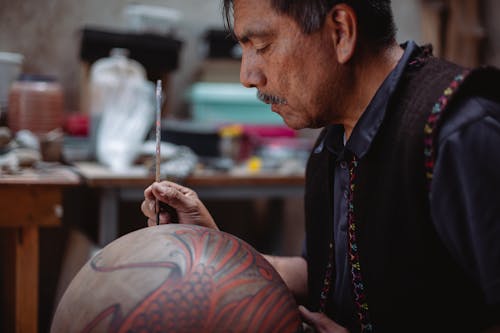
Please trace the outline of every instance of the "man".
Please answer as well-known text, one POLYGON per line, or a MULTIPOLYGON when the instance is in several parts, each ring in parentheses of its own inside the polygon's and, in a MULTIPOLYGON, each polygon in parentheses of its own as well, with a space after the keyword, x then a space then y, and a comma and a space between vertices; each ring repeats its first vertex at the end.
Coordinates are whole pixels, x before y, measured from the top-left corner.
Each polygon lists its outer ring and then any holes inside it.
MULTIPOLYGON (((244 86, 257 88, 261 99, 272 106, 288 126, 295 129, 324 127, 309 160, 306 173, 306 252, 304 257, 267 257, 299 300, 306 298, 309 310, 300 306, 304 320, 320 332, 500 332, 500 209, 497 200, 500 183, 500 154, 495 152, 500 142, 499 72, 491 67, 469 71, 431 56, 431 50, 409 42, 400 47, 395 40, 395 30, 389 0, 324 1, 320 0, 224 0, 224 12, 243 51, 240 78, 244 86)), ((163 182, 146 188, 142 211, 154 225, 154 198, 177 208, 180 223, 189 223, 218 228, 211 216, 193 191, 173 183, 163 182)), ((162 214, 161 223, 169 223, 169 214, 162 214)))

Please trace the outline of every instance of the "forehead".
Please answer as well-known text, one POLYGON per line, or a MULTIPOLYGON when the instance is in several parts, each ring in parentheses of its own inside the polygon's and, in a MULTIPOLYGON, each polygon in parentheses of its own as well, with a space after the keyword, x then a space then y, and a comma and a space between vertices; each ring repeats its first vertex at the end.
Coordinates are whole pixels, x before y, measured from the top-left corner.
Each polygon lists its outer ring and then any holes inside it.
POLYGON ((291 18, 279 13, 271 7, 271 0, 234 0, 233 4, 234 14, 234 33, 239 39, 251 35, 267 32, 271 32, 271 30, 277 30, 281 26, 286 24, 285 22, 291 18))

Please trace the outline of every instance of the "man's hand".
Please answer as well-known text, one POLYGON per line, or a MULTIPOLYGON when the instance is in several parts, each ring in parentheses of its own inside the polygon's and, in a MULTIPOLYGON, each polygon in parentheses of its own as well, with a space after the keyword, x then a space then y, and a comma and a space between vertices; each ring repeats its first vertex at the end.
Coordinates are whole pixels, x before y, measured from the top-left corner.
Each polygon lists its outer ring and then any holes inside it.
MULTIPOLYGON (((219 229, 207 209, 198 197, 196 193, 192 190, 175 183, 167 181, 163 181, 158 183, 154 183, 144 191, 145 200, 141 203, 141 209, 143 213, 148 219, 148 226, 156 225, 155 201, 158 200, 169 205, 177 211, 178 222, 182 224, 192 224, 207 227, 214 229, 219 229)), ((160 224, 167 224, 172 222, 172 216, 167 212, 160 212, 160 224)))
POLYGON ((347 329, 339 325, 326 316, 325 314, 317 312, 312 312, 307 309, 303 306, 299 306, 299 310, 301 314, 304 321, 311 326, 319 333, 350 333, 347 329))

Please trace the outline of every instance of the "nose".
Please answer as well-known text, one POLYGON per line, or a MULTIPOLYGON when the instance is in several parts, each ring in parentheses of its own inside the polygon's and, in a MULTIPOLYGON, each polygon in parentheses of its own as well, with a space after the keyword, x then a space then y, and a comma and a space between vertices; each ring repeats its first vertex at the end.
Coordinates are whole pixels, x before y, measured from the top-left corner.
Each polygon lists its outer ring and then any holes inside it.
POLYGON ((245 54, 244 52, 241 59, 240 77, 240 81, 245 87, 250 88, 255 87, 259 88, 265 85, 266 79, 261 67, 257 62, 255 58, 250 55, 245 54))

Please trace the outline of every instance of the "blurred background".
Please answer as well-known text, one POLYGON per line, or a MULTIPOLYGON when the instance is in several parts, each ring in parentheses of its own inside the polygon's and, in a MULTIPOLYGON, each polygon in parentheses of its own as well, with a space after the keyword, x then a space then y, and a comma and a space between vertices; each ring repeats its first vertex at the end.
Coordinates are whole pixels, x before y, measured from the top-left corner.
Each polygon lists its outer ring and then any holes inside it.
MULTIPOLYGON (((149 30, 168 35, 181 42, 178 67, 171 70, 168 90, 169 110, 173 113, 184 114, 186 107, 181 97, 186 88, 197 79, 204 60, 207 56, 207 31, 211 29, 223 29, 219 0, 197 1, 193 0, 137 1, 109 0, 104 2, 96 0, 79 1, 75 0, 25 0, 16 2, 0 0, 0 51, 20 53, 25 57, 22 66, 23 72, 40 73, 56 76, 64 87, 67 112, 84 112, 86 101, 82 100, 85 81, 85 65, 90 59, 82 59, 82 32, 86 27, 118 32, 149 30), (132 4, 142 4, 165 7, 177 11, 176 15, 154 16, 155 12, 127 16, 127 9, 132 4)), ((420 43, 433 42, 437 53, 465 64, 487 63, 500 64, 500 37, 500 24, 495 17, 500 11, 498 1, 490 0, 398 0, 392 2, 399 31, 398 41, 412 39, 420 43)))
MULTIPOLYGON (((30 132, 39 140, 41 153, 27 162, 16 164, 6 157, 11 151, 10 145, 0 146, 0 178, 18 174, 23 167, 40 168, 38 162, 53 163, 74 167, 82 178, 83 187, 65 192, 62 228, 42 229, 40 236, 40 278, 38 330, 47 333, 54 307, 70 279, 93 251, 118 236, 144 226, 139 206, 144 187, 152 181, 151 156, 154 151, 154 85, 160 79, 162 84, 161 123, 162 154, 162 177, 181 181, 197 178, 206 193, 205 202, 222 229, 242 237, 261 251, 287 255, 301 254, 303 229, 302 196, 303 173, 306 159, 317 130, 292 131, 286 128, 279 117, 255 98, 255 92, 239 85, 239 48, 223 29, 220 0, 152 0, 144 1, 108 0, 0 0, 0 127, 7 128, 16 144, 30 142, 30 132), (111 217, 119 222, 110 238, 102 238, 103 204, 110 195, 113 199, 111 217), (272 182, 274 192, 268 196, 256 185, 251 195, 243 195, 239 188, 226 189, 224 184, 243 181, 245 185, 272 182), (116 195, 118 186, 126 189, 124 197, 116 195), (124 158, 117 161, 108 159, 121 154, 124 158), (132 122, 138 126, 127 128, 124 124, 132 122), (118 144, 127 142, 127 151, 118 144)), ((466 66, 487 64, 500 66, 500 2, 493 0, 394 0, 393 4, 399 43, 412 39, 421 44, 432 43, 436 55, 466 66)), ((0 330, 5 333, 14 330, 5 283, 3 288, 0 318, 0 330)), ((2 267, 2 277, 9 268, 2 267)), ((7 238, 0 232, 0 241, 7 238)))

